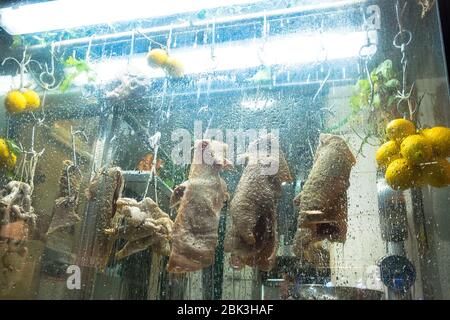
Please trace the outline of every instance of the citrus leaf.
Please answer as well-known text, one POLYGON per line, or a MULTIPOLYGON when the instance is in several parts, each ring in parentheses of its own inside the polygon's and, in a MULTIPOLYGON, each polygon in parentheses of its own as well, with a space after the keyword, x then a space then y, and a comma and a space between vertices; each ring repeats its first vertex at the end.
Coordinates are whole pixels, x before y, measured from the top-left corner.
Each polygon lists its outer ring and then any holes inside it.
POLYGON ((74 72, 67 75, 66 76, 62 82, 60 86, 60 90, 62 93, 66 92, 78 74, 74 72))
POLYGON ((374 94, 373 102, 373 106, 376 108, 380 108, 381 106, 381 99, 379 95, 377 93, 375 96, 374 94))
POLYGON ((22 152, 22 151, 18 145, 13 141, 7 138, 6 143, 8 147, 8 150, 16 155, 20 155, 22 152))
POLYGON ((387 87, 389 89, 396 89, 400 87, 400 81, 396 79, 393 79, 389 80, 389 81, 385 83, 385 87, 387 87))
POLYGON ((350 99, 350 101, 349 102, 352 109, 360 109, 361 107, 361 103, 360 96, 358 95, 353 95, 350 99))

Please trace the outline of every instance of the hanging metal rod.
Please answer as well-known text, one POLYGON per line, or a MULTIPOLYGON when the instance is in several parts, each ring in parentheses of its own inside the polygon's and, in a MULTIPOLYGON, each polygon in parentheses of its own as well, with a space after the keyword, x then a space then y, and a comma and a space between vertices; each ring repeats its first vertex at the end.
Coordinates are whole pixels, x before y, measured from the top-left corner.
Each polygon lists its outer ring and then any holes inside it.
MULTIPOLYGON (((167 32, 171 30, 180 30, 192 27, 202 27, 210 25, 214 22, 216 25, 261 18, 278 16, 302 13, 314 11, 341 8, 365 3, 369 0, 343 0, 324 3, 320 3, 301 6, 290 8, 273 10, 234 16, 191 22, 185 22, 177 24, 168 25, 142 29, 139 29, 139 33, 147 34, 167 32)), ((89 41, 98 42, 125 37, 130 37, 135 33, 135 29, 130 31, 120 32, 112 34, 99 35, 94 38, 90 37, 86 37, 74 39, 57 41, 52 44, 57 47, 89 43, 89 41)), ((47 45, 34 45, 29 47, 29 50, 33 50, 45 48, 47 45)))

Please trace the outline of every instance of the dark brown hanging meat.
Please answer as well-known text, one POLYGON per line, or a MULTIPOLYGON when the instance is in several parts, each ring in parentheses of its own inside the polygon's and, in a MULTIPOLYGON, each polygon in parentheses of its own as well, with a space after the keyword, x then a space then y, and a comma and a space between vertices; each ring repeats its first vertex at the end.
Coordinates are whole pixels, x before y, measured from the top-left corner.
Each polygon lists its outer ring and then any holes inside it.
POLYGON ((167 268, 170 273, 183 273, 196 271, 214 264, 215 253, 218 237, 218 228, 220 212, 228 197, 226 184, 219 174, 224 169, 228 168, 231 164, 225 159, 227 145, 218 141, 200 140, 195 142, 193 161, 190 170, 188 180, 175 189, 171 199, 171 207, 178 207, 178 213, 174 224, 172 236, 172 247, 167 268))
POLYGON ((319 139, 320 143, 316 152, 314 165, 302 190, 294 201, 299 208, 298 228, 294 241, 294 252, 299 256, 313 256, 314 254, 304 254, 306 250, 313 250, 317 242, 324 240, 328 240, 334 242, 345 242, 347 229, 347 190, 350 185, 349 181, 351 169, 356 162, 356 160, 345 141, 341 137, 328 134, 321 134, 319 139))
POLYGON ((232 264, 237 267, 244 265, 255 267, 267 272, 272 269, 276 261, 276 253, 278 240, 277 233, 277 205, 282 193, 281 183, 293 180, 282 150, 267 157, 259 158, 257 150, 261 150, 262 144, 267 145, 276 138, 270 134, 252 142, 249 147, 250 152, 246 155, 248 163, 242 175, 230 205, 231 226, 226 234, 225 243, 225 251, 232 253, 232 264), (267 163, 277 163, 278 170, 270 175, 263 172, 267 168, 267 163))
POLYGON ((76 212, 76 208, 78 203, 81 179, 81 171, 69 160, 65 160, 63 163, 63 168, 61 172, 59 184, 60 189, 58 197, 55 201, 51 223, 47 232, 47 235, 49 235, 57 230, 75 225, 80 219, 76 212))
POLYGON ((82 261, 83 265, 90 265, 99 268, 100 271, 104 271, 109 261, 115 239, 114 237, 105 233, 105 230, 113 227, 113 218, 115 215, 117 207, 116 204, 118 199, 121 198, 124 182, 121 169, 117 167, 106 169, 102 167, 92 180, 89 186, 85 191, 87 199, 92 203, 93 209, 97 214, 96 221, 96 233, 94 237, 92 251, 89 257, 81 258, 89 261, 82 261))

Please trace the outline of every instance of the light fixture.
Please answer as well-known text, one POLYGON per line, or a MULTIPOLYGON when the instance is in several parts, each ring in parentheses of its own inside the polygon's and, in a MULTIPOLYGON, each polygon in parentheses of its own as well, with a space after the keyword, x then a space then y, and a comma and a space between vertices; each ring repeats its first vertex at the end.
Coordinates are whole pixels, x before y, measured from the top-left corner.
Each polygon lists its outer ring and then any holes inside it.
POLYGON ((268 99, 258 98, 256 99, 246 99, 241 102, 241 107, 250 110, 256 111, 266 109, 272 108, 275 102, 273 99, 268 99))
POLYGON ((34 33, 73 28, 141 19, 162 17, 184 13, 195 12, 207 9, 212 9, 226 6, 243 5, 259 2, 262 0, 228 0, 225 2, 221 0, 166 0, 157 2, 148 0, 76 0, 57 0, 19 6, 13 6, 0 9, 0 26, 12 35, 17 35, 34 33))
MULTIPOLYGON (((298 33, 285 36, 274 36, 268 38, 264 52, 266 66, 281 65, 297 65, 315 63, 320 53, 325 47, 328 61, 357 57, 360 49, 366 42, 366 33, 361 31, 342 31, 336 30, 332 32, 324 32, 320 38, 314 33, 308 34, 298 33)), ((261 66, 259 54, 262 42, 245 40, 215 45, 215 59, 211 60, 211 51, 210 46, 203 46, 175 49, 171 49, 171 56, 175 57, 184 63, 185 74, 197 74, 212 71, 221 71, 254 68, 261 66)), ((128 57, 114 58, 93 63, 92 67, 97 75, 97 81, 107 82, 115 78, 121 70, 130 69, 145 73, 146 77, 153 78, 164 77, 163 70, 149 67, 143 54, 134 55, 128 62, 128 57)))

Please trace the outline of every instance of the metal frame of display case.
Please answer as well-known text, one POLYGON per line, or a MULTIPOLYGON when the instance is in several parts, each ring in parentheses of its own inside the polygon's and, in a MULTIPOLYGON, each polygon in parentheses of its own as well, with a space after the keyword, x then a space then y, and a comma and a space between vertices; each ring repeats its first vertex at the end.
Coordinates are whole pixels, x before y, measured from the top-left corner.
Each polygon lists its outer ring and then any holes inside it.
POLYGON ((442 39, 446 57, 446 65, 448 82, 450 83, 450 17, 450 5, 449 1, 443 0, 438 0, 439 19, 441 25, 442 39))

